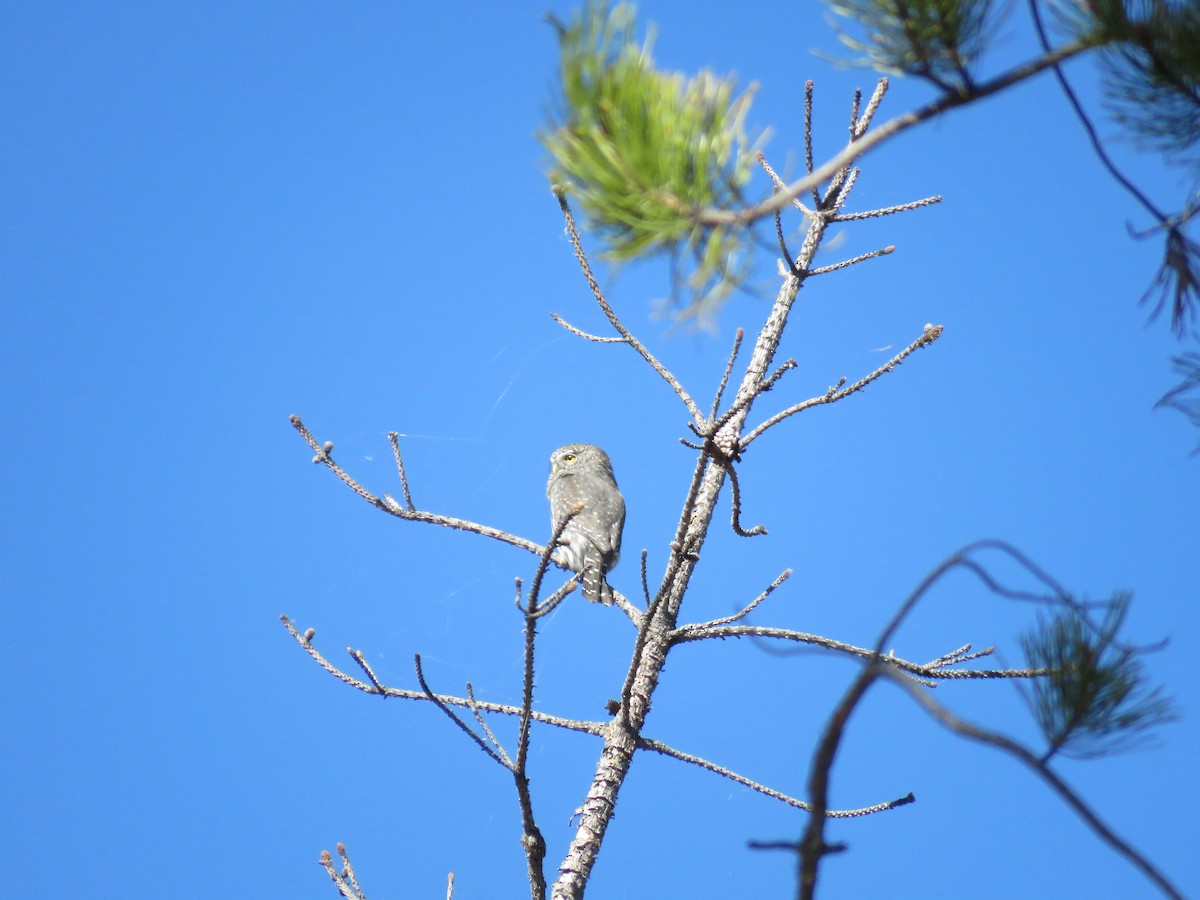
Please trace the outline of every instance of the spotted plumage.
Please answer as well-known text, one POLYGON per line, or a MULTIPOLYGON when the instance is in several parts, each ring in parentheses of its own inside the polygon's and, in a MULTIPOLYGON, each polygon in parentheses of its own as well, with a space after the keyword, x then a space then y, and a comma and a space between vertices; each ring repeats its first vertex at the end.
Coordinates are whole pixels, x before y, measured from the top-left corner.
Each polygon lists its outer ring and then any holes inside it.
POLYGON ((601 448, 589 444, 568 444, 554 451, 551 457, 551 471, 547 486, 553 528, 557 529, 578 502, 584 506, 567 524, 560 535, 553 559, 559 564, 582 575, 583 595, 589 602, 613 603, 612 591, 606 580, 606 574, 618 563, 625 515, 625 504, 614 477, 610 458, 601 448))

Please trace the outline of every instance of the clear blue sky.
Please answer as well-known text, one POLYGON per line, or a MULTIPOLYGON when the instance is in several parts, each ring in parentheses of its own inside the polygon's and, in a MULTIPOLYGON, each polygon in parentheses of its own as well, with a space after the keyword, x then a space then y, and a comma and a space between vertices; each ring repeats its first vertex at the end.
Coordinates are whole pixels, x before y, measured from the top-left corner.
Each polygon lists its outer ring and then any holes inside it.
MULTIPOLYGON (((334 897, 316 854, 344 840, 371 897, 440 896, 447 870, 458 873, 457 899, 527 895, 512 781, 432 708, 359 695, 318 670, 278 625, 285 611, 337 662, 359 647, 387 683, 412 688, 415 651, 435 689, 516 703, 522 651, 511 578, 531 574, 530 557, 477 538, 395 521, 368 507, 317 466, 286 420, 296 412, 372 490, 397 492, 385 433, 400 431, 417 505, 545 540, 547 455, 565 441, 596 441, 610 452, 630 510, 616 587, 636 596, 639 549, 659 574, 692 465, 679 403, 625 348, 581 343, 550 321, 552 309, 584 328, 605 328, 571 257, 533 135, 549 102, 557 49, 537 4, 9 4, 0 15, 2 349, 7 640, 0 828, 17 890, 43 897, 334 897)), ((755 410, 755 419, 873 368, 935 321, 945 337, 858 398, 801 416, 755 444, 742 466, 745 518, 771 530, 751 543, 715 527, 683 616, 693 622, 732 612, 788 566, 797 573, 754 620, 867 644, 919 578, 959 546, 984 536, 1009 539, 1081 595, 1133 589, 1132 638, 1171 643, 1148 662, 1185 714, 1152 749, 1059 771, 1188 892, 1200 892, 1195 867, 1197 574, 1198 436, 1179 415, 1150 410, 1170 382, 1171 337, 1135 303, 1156 269, 1162 245, 1130 240, 1125 223, 1147 224, 1098 166, 1047 77, 890 142, 864 160, 855 209, 943 194, 942 206, 849 228, 824 263, 894 243, 896 254, 807 284, 783 350, 800 364, 755 410)), ((833 803, 856 807, 916 792, 917 805, 830 829, 851 851, 826 863, 826 896, 1141 897, 1150 887, 1015 763, 946 735, 886 686, 864 703, 834 772, 833 803)), ((637 759, 588 896, 787 897, 795 885, 790 857, 747 851, 746 840, 798 837, 804 815, 706 773, 657 758, 637 759)), ((671 657, 646 733, 801 797, 816 734, 856 668, 819 654, 773 657, 751 643, 685 646, 671 657)), ((707 65, 760 84, 750 124, 774 129, 765 151, 780 171, 797 172, 804 80, 817 82, 818 156, 843 145, 851 90, 874 75, 835 67, 809 51, 839 52, 819 4, 645 2, 641 16, 659 23, 659 63, 689 73, 707 65)), ((594 719, 620 687, 633 633, 620 614, 573 599, 546 623, 539 649, 539 708, 594 719)), ((699 398, 710 397, 736 326, 756 332, 768 306, 763 296, 737 296, 711 334, 672 333, 651 313, 668 282, 656 263, 604 278, 623 317, 699 398)), ((1017 635, 1035 616, 957 576, 933 594, 895 641, 898 655, 923 661, 970 641, 1018 665, 1017 635)), ((562 856, 599 742, 535 728, 530 767, 551 870, 562 856)), ((964 715, 1031 741, 1035 734, 1011 685, 942 685, 936 696, 964 715)), ((1181 177, 1118 144, 1117 157, 1166 206, 1179 196, 1181 177)), ((929 97, 921 84, 895 82, 881 115, 896 115, 929 97)), ((1018 19, 991 70, 1032 50, 1018 19)), ((766 252, 757 286, 772 296, 774 261, 766 252)), ((1092 70, 1071 68, 1093 104, 1092 70)))

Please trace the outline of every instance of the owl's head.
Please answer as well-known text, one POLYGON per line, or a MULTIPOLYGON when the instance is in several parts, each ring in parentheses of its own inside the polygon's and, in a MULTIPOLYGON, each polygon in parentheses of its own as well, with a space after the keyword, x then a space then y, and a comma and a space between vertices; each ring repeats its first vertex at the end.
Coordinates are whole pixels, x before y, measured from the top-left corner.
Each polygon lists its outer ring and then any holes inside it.
POLYGON ((551 477, 580 472, 593 472, 602 471, 612 477, 612 466, 610 458, 602 449, 594 445, 581 443, 573 443, 558 448, 551 456, 551 477))

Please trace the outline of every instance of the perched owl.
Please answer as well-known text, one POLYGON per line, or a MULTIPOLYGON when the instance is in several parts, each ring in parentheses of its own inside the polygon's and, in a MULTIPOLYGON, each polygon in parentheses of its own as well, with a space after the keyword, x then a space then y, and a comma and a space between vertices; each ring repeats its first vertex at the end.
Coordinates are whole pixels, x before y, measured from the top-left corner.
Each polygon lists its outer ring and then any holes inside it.
POLYGON ((610 459, 602 449, 593 445, 576 443, 563 446, 552 453, 547 492, 551 507, 552 527, 557 529, 578 502, 585 505, 567 524, 559 539, 559 546, 553 557, 554 561, 573 571, 582 573, 583 595, 588 601, 613 604, 612 591, 606 581, 606 573, 618 563, 625 515, 625 504, 614 477, 610 459))

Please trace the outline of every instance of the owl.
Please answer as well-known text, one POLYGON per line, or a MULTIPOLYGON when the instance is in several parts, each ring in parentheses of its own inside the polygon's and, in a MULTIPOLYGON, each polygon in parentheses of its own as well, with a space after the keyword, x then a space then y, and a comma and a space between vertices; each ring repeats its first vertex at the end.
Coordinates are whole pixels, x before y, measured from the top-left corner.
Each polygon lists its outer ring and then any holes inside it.
POLYGON ((585 504, 562 531, 553 557, 554 561, 573 571, 581 573, 584 598, 592 602, 613 603, 612 591, 606 581, 606 573, 618 563, 625 515, 625 504, 615 480, 610 459, 602 449, 593 445, 576 443, 560 447, 551 455, 551 469, 546 492, 550 500, 552 527, 557 530, 577 503, 585 504))

